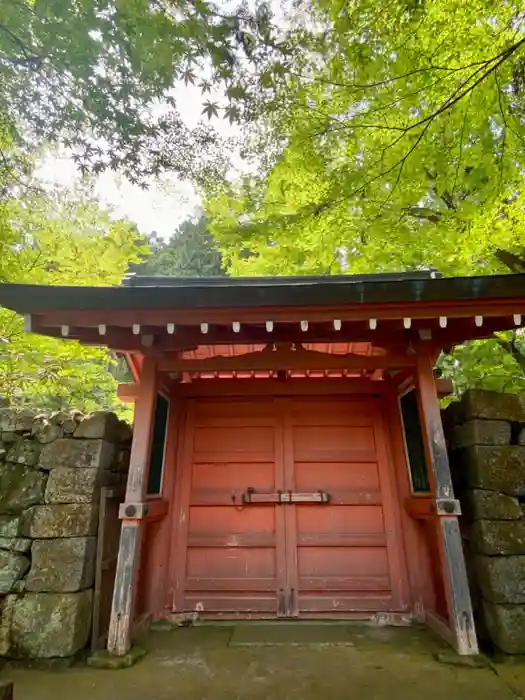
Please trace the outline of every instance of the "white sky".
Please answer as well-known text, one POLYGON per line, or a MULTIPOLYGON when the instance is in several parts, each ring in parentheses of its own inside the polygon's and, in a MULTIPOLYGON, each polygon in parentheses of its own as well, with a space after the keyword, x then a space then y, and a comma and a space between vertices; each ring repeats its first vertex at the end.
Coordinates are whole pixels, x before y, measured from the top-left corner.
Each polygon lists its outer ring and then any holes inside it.
MULTIPOLYGON (((137 224, 140 231, 145 234, 155 231, 164 237, 169 237, 181 222, 193 215, 201 202, 199 195, 191 184, 169 174, 151 180, 149 188, 145 190, 137 185, 133 185, 121 175, 108 171, 97 177, 95 187, 95 195, 102 205, 111 209, 115 217, 127 219, 137 224)), ((37 170, 37 177, 43 181, 66 187, 71 186, 81 178, 71 158, 54 154, 45 158, 37 170)), ((199 121, 208 119, 202 113, 204 99, 198 87, 179 83, 174 92, 178 109, 185 123, 190 127, 195 127, 199 121)), ((274 20, 283 26, 287 23, 287 8, 290 0, 270 0, 270 5, 274 14, 274 20)), ((227 120, 212 118, 211 123, 224 139, 239 134, 238 129, 230 125, 227 120)), ((233 154, 232 160, 236 170, 246 171, 246 167, 238 154, 233 154)), ((224 104, 224 94, 208 94, 204 98, 224 104)), ((222 5, 227 12, 236 5, 236 0, 222 0, 222 5)), ((254 0, 248 0, 248 5, 254 7, 254 0)), ((159 109, 165 108, 160 104, 159 109)))
MULTIPOLYGON (((127 219, 137 224, 140 231, 145 234, 155 231, 164 237, 169 237, 181 222, 192 216, 202 200, 191 184, 168 174, 151 180, 147 190, 131 183, 121 175, 109 171, 100 175, 96 180, 94 195, 102 205, 111 209, 115 217, 127 219)), ((178 110, 188 127, 195 127, 201 121, 207 121, 207 117, 202 114, 204 100, 209 100, 224 104, 224 94, 208 94, 203 98, 200 89, 193 85, 184 85, 181 81, 174 90, 178 110)), ((52 154, 44 158, 35 175, 44 183, 54 184, 64 187, 73 186, 80 176, 72 159, 64 155, 52 154)), ((225 119, 212 118, 211 123, 223 138, 233 137, 240 132, 225 119)), ((285 23, 284 14, 285 0, 271 0, 270 4, 278 23, 285 23)), ((246 170, 240 158, 233 153, 233 161, 237 170, 246 170)), ((228 10, 237 3, 232 0, 222 0, 223 7, 228 10)), ((159 105, 159 111, 165 109, 164 105, 159 105)), ((253 0, 248 0, 248 5, 253 5, 253 0)))
MULTIPOLYGON (((96 177, 94 192, 95 196, 103 206, 111 209, 115 218, 124 218, 136 223, 142 233, 157 232, 164 237, 169 237, 181 222, 192 216, 200 202, 200 198, 191 183, 183 181, 172 175, 167 174, 157 178, 152 178, 147 190, 131 183, 124 177, 118 173, 107 171, 96 177)), ((36 175, 39 180, 66 188, 73 186, 76 181, 80 181, 80 175, 72 159, 67 156, 54 153, 45 157, 37 169, 36 175)), ((202 117, 202 97, 198 87, 181 85, 177 89, 177 100, 182 117, 189 126, 195 126, 202 117)), ((225 136, 230 135, 229 124, 223 120, 216 120, 212 123, 225 136)))

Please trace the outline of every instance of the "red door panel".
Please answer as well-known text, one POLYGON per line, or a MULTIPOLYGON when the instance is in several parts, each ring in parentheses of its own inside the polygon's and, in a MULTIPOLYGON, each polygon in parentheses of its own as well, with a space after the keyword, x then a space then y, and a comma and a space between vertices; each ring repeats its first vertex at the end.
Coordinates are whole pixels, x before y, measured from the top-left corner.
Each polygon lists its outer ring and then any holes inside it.
POLYGON ((276 488, 276 417, 268 401, 257 402, 233 401, 226 405, 222 402, 207 402, 193 403, 189 406, 184 469, 190 474, 182 488, 181 519, 186 529, 185 542, 178 541, 180 565, 178 569, 175 608, 179 611, 198 611, 204 614, 232 616, 237 614, 274 615, 278 612, 278 591, 285 585, 278 580, 278 563, 284 559, 281 540, 276 533, 278 517, 275 508, 264 505, 243 506, 242 496, 249 486, 263 492, 273 492, 276 488))
POLYGON ((394 527, 395 500, 377 400, 345 400, 324 398, 192 401, 188 411, 184 473, 180 485, 180 514, 176 544, 177 570, 175 611, 195 611, 212 616, 347 616, 402 609, 403 587, 399 540, 394 527), (330 494, 329 503, 244 503, 243 496, 249 487, 259 494, 314 494, 320 491, 330 494))
POLYGON ((329 503, 292 505, 288 513, 288 527, 294 529, 297 550, 295 598, 293 612, 348 614, 364 611, 396 610, 400 608, 399 581, 395 574, 397 567, 391 565, 399 558, 396 543, 389 535, 393 535, 393 523, 389 522, 391 503, 384 503, 393 496, 385 485, 389 478, 388 465, 382 450, 378 448, 378 436, 381 432, 379 413, 372 400, 364 402, 350 402, 344 407, 334 407, 326 400, 309 401, 289 407, 286 417, 288 448, 285 468, 289 474, 287 488, 299 491, 326 491, 330 496, 329 503), (312 425, 314 416, 318 418, 318 425, 312 425))

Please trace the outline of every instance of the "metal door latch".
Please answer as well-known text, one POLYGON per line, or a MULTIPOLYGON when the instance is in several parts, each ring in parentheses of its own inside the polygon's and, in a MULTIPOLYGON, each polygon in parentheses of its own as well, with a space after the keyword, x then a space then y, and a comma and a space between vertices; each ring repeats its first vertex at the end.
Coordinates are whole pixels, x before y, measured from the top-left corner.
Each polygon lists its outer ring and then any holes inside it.
POLYGON ((243 504, 288 504, 315 503, 329 503, 331 499, 330 494, 322 490, 315 492, 309 492, 279 491, 272 493, 257 493, 253 487, 248 487, 246 491, 242 494, 242 500, 243 504))

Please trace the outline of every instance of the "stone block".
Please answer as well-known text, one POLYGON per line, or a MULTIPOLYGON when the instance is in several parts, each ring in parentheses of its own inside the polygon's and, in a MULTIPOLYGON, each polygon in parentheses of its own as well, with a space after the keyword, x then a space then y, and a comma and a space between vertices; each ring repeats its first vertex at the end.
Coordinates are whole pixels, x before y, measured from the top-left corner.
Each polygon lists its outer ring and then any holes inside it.
POLYGON ((111 654, 106 650, 101 650, 97 651, 86 659, 87 666, 98 669, 111 670, 118 670, 131 667, 147 654, 146 650, 141 647, 133 645, 126 654, 117 656, 111 654))
POLYGON ((50 504, 63 503, 98 503, 100 487, 112 484, 112 475, 110 471, 93 468, 74 468, 62 467, 50 470, 45 495, 45 502, 50 504))
POLYGON ((128 445, 131 443, 133 436, 133 430, 131 425, 124 420, 120 420, 120 443, 128 445))
POLYGON ((34 419, 37 414, 35 410, 28 408, 24 408, 17 411, 16 420, 16 424, 15 431, 25 433, 30 433, 34 419))
POLYGON ((12 408, 0 408, 0 431, 3 432, 16 431, 17 414, 17 410, 12 408))
POLYGON ((21 594, 25 593, 26 589, 26 579, 20 579, 13 584, 11 591, 12 593, 21 594))
POLYGON ((490 556, 517 555, 525 555, 525 521, 500 521, 478 520, 473 522, 470 531, 470 543, 473 552, 490 556))
POLYGON ((130 449, 122 449, 118 451, 114 466, 113 467, 114 470, 122 474, 126 474, 129 470, 130 454, 130 449))
POLYGON ((13 658, 63 658, 72 656, 85 647, 88 642, 91 626, 92 590, 86 590, 76 593, 28 593, 15 601, 11 626, 11 642, 9 656, 13 658))
POLYGON ((525 604, 525 556, 491 557, 477 555, 474 561, 474 567, 477 579, 483 598, 493 603, 508 604, 525 604))
POLYGON ((494 491, 474 489, 469 491, 464 492, 461 505, 465 517, 472 520, 484 519, 491 520, 508 520, 521 519, 522 515, 522 510, 517 498, 512 496, 494 491))
POLYGON ((518 439, 517 441, 519 445, 525 445, 525 427, 522 427, 518 435, 518 439))
POLYGON ((32 428, 32 435, 37 442, 41 444, 47 444, 63 437, 63 430, 61 426, 51 422, 44 417, 37 417, 33 423, 32 428))
POLYGON ((100 439, 115 443, 121 442, 121 426, 120 421, 114 413, 106 411, 97 411, 86 417, 79 423, 74 433, 74 438, 95 439, 100 439))
POLYGON ((103 440, 90 440, 63 438, 43 446, 38 464, 39 468, 46 470, 62 467, 94 468, 107 469, 111 466, 115 456, 115 445, 103 440))
POLYGON ((483 621, 492 641, 497 648, 508 654, 525 654, 525 607, 521 606, 513 606, 497 605, 483 600, 482 609, 483 621))
POLYGON ((64 421, 64 422, 61 427, 65 436, 73 436, 74 431, 75 431, 78 424, 73 418, 69 418, 68 420, 64 421))
POLYGON ((30 561, 25 557, 19 554, 3 550, 0 550, 0 595, 4 595, 10 592, 14 583, 17 581, 26 573, 30 566, 30 561))
POLYGON ((8 451, 6 457, 6 461, 29 466, 35 466, 38 462, 41 448, 40 444, 28 439, 22 439, 14 441, 8 451))
POLYGON ((496 420, 492 420, 472 419, 461 425, 456 426, 453 431, 451 445, 452 449, 465 448, 477 445, 509 445, 511 438, 511 426, 509 422, 496 420))
POLYGON ((43 502, 46 487, 47 475, 34 469, 12 463, 3 463, 0 467, 0 513, 18 513, 33 505, 43 502))
POLYGON ((12 620, 14 609, 14 605, 17 599, 17 595, 8 595, 0 599, 0 657, 7 656, 10 650, 11 642, 11 634, 12 620))
POLYGON ((32 409, 20 409, 4 407, 5 408, 0 408, 0 432, 30 432, 31 430, 32 423, 36 414, 32 409))
POLYGON ((453 458, 454 477, 457 483, 463 488, 492 490, 501 492, 511 495, 525 495, 525 446, 514 445, 500 446, 483 446, 479 445, 455 451, 453 458))
POLYGON ((56 425, 62 425, 66 420, 70 419, 70 414, 66 411, 57 411, 52 413, 49 417, 50 422, 56 425))
POLYGON ((79 537, 92 536, 97 534, 98 524, 98 506, 91 504, 59 504, 53 505, 34 506, 23 513, 20 525, 20 535, 36 539, 79 537))
POLYGON ((19 532, 20 526, 20 516, 0 515, 0 537, 7 538, 12 538, 17 536, 19 532))
POLYGON ((33 541, 31 569, 27 578, 27 590, 33 592, 73 592, 92 587, 94 582, 97 541, 95 537, 78 537, 63 539, 39 540, 33 541))
POLYGON ((2 441, 0 441, 0 462, 4 461, 7 455, 7 448, 6 444, 2 441))
POLYGON ((477 390, 468 390, 464 395, 457 410, 458 418, 464 421, 474 418, 493 420, 499 420, 517 422, 525 422, 525 402, 522 397, 518 394, 503 393, 495 391, 477 390))
POLYGON ((19 553, 27 553, 31 548, 32 540, 27 538, 16 538, 18 537, 8 538, 0 537, 0 549, 2 549, 19 553))

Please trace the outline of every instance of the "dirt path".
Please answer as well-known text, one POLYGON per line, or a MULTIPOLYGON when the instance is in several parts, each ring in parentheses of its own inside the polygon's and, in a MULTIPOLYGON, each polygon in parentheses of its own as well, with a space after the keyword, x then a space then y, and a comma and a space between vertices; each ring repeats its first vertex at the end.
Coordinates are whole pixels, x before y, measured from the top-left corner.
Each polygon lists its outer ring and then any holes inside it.
POLYGON ((15 680, 15 700, 56 700, 60 698, 82 700, 352 700, 514 700, 520 696, 491 667, 473 668, 443 664, 435 660, 434 654, 445 649, 426 632, 410 629, 390 629, 356 628, 351 631, 351 641, 343 645, 311 644, 304 646, 287 643, 268 646, 231 646, 232 629, 227 627, 198 627, 170 632, 150 633, 144 642, 149 654, 133 668, 119 671, 92 670, 81 666, 61 671, 42 671, 19 669, 5 669, 0 676, 15 680))

